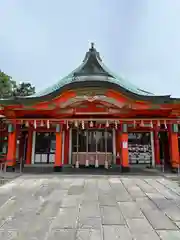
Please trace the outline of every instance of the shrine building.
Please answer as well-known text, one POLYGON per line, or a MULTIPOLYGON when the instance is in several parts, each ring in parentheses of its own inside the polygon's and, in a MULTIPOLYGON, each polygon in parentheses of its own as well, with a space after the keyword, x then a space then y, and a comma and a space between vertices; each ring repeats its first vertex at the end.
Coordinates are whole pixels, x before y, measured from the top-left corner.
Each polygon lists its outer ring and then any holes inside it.
POLYGON ((156 167, 163 164, 175 171, 179 168, 180 163, 178 133, 179 135, 180 99, 173 98, 169 95, 158 96, 137 87, 112 72, 104 65, 99 53, 95 48, 93 43, 86 54, 82 64, 69 74, 52 86, 45 90, 28 97, 22 97, 7 99, 0 99, 0 108, 1 122, 0 132, 1 136, 0 153, 5 155, 7 163, 8 169, 14 169, 19 159, 23 165, 23 169, 35 169, 42 166, 46 166, 53 171, 61 171, 65 168, 69 167, 78 168, 98 168, 102 167, 108 170, 112 168, 118 168, 122 171, 128 171, 135 166, 139 165, 147 167, 156 167))

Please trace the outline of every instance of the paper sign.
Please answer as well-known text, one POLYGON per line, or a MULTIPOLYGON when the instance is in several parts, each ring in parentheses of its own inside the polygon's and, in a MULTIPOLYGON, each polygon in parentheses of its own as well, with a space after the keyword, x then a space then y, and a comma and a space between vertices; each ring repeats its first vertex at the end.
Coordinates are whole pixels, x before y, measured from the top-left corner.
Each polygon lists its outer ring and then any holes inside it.
POLYGON ((128 146, 127 141, 123 141, 123 148, 126 149, 127 149, 128 146))

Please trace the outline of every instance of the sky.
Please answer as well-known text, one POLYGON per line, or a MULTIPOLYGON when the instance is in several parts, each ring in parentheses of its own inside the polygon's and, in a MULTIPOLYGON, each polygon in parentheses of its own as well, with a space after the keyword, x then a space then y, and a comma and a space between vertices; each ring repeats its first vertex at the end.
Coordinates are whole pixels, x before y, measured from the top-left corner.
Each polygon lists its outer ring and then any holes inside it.
POLYGON ((180 97, 180 5, 180 0, 81 0, 33 0, 29 1, 25 0, 0 0, 0 69, 5 72, 18 82, 30 82, 35 85, 37 91, 42 90, 58 81, 81 64, 85 54, 88 50, 91 42, 95 42, 95 47, 99 51, 105 65, 115 73, 141 88, 159 95, 170 94, 174 97, 180 97))

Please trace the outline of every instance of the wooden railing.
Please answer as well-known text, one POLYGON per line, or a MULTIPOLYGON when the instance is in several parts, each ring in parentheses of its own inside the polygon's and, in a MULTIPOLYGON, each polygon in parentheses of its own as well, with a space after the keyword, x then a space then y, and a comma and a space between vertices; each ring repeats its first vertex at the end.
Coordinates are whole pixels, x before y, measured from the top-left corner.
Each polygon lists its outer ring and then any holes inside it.
POLYGON ((5 154, 1 154, 0 157, 0 169, 1 173, 2 171, 6 172, 7 164, 7 158, 5 154))
MULTIPOLYGON (((12 160, 8 160, 6 155, 5 154, 1 154, 0 157, 0 170, 1 172, 5 172, 7 171, 7 167, 9 162, 12 162, 12 160)), ((14 171, 16 170, 20 170, 18 171, 22 172, 22 166, 23 168, 22 163, 22 161, 18 159, 15 159, 15 165, 13 166, 14 170, 14 171)))

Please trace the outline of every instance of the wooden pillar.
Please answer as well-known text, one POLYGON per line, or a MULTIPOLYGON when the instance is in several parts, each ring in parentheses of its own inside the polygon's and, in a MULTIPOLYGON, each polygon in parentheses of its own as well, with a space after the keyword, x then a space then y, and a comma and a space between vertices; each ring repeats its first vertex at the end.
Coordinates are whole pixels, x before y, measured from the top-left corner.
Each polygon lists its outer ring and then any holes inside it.
POLYGON ((128 151, 128 139, 127 124, 123 124, 122 127, 122 132, 120 137, 121 147, 121 157, 122 171, 126 172, 129 171, 129 158, 128 154, 129 156, 128 151))
POLYGON ((64 151, 64 164, 68 164, 69 150, 69 133, 70 133, 69 129, 67 130, 65 130, 65 136, 64 151))
POLYGON ((172 170, 177 170, 179 166, 180 161, 179 154, 178 137, 178 126, 177 124, 173 124, 171 125, 170 125, 168 129, 169 131, 169 138, 170 154, 170 159, 172 170))
POLYGON ((10 167, 14 167, 16 163, 16 156, 17 140, 17 134, 15 126, 11 124, 9 124, 8 129, 8 144, 7 161, 7 166, 10 167))
POLYGON ((32 152, 32 148, 33 136, 33 132, 31 128, 28 130, 28 132, 27 145, 26 160, 26 164, 31 164, 32 152))
POLYGON ((24 148, 25 140, 23 135, 22 137, 22 133, 19 141, 19 159, 22 159, 24 156, 24 148))
POLYGON ((121 133, 119 129, 117 130, 116 131, 116 165, 120 165, 121 163, 121 159, 120 161, 121 157, 121 133))
POLYGON ((157 128, 155 128, 154 133, 154 153, 155 161, 155 165, 159 165, 161 164, 160 155, 160 148, 159 137, 159 133, 157 128))
POLYGON ((56 148, 55 159, 54 168, 56 172, 57 170, 57 172, 61 170, 62 166, 62 130, 60 124, 57 124, 56 129, 56 148))

